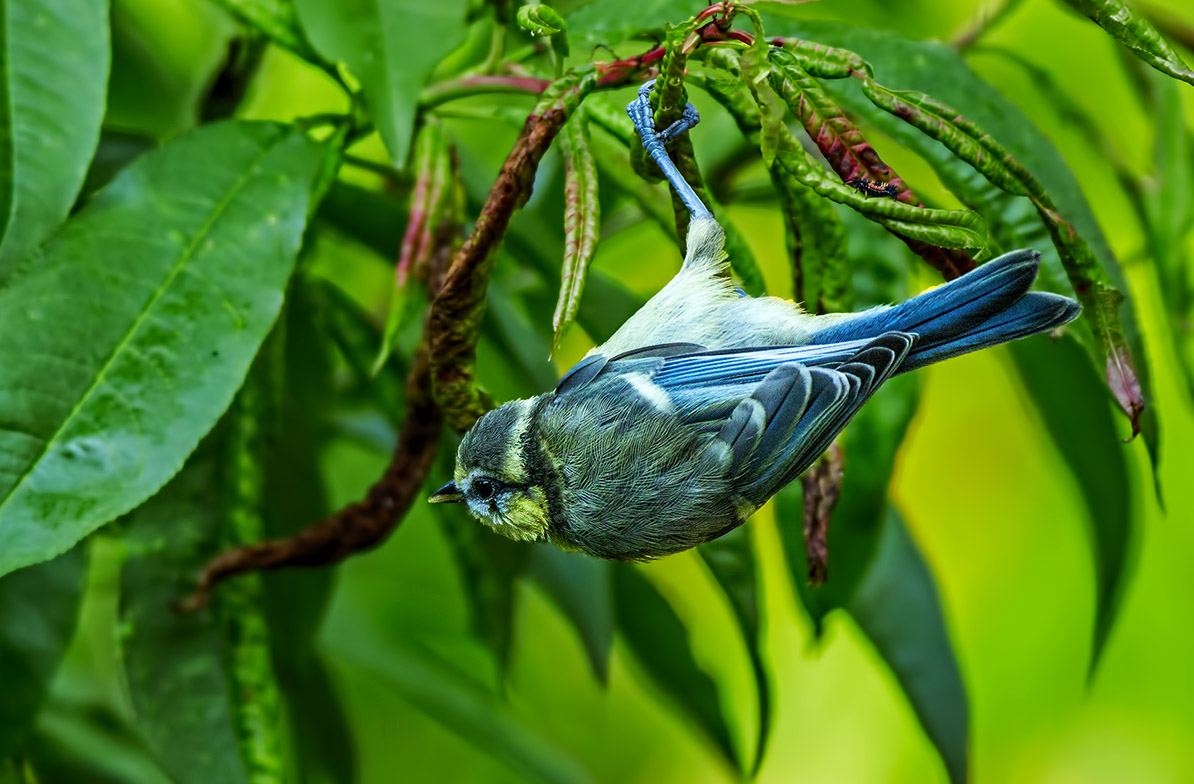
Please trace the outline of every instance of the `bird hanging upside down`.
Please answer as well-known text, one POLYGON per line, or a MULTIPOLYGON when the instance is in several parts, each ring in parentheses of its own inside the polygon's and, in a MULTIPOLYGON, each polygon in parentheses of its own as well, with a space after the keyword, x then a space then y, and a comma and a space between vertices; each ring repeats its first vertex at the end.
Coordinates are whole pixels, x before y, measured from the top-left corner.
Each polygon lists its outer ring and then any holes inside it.
POLYGON ((816 460, 872 394, 887 378, 948 358, 1055 328, 1079 316, 1079 303, 1059 295, 1028 291, 1037 273, 1039 254, 1025 249, 1006 254, 957 279, 897 305, 848 314, 808 315, 792 302, 772 297, 751 298, 734 289, 728 274, 723 231, 669 158, 663 145, 698 123, 697 111, 689 104, 683 118, 660 133, 654 130, 648 82, 628 109, 644 145, 691 213, 686 256, 680 272, 613 335, 569 371, 554 390, 531 399, 508 402, 483 416, 460 442, 454 478, 430 497, 431 502, 463 502, 482 523, 513 540, 550 540, 562 548, 616 560, 638 561, 695 547, 733 530, 816 460))

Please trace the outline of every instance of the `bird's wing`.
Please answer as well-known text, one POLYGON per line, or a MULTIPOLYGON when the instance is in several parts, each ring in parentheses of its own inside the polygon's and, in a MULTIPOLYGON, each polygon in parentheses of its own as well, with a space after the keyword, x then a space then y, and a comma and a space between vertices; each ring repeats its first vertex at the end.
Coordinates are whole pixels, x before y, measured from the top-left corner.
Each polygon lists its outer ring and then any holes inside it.
POLYGON ((691 406, 680 416, 714 433, 709 452, 728 462, 728 469, 741 495, 758 506, 805 470, 829 445, 873 392, 897 370, 915 343, 914 334, 891 332, 869 341, 858 342, 821 347, 822 352, 813 354, 785 349, 698 355, 665 360, 651 380, 676 401, 698 400, 702 391, 709 392, 702 407, 691 406), (725 397, 746 382, 753 386, 746 396, 725 397), (729 400, 734 407, 726 413, 729 400))

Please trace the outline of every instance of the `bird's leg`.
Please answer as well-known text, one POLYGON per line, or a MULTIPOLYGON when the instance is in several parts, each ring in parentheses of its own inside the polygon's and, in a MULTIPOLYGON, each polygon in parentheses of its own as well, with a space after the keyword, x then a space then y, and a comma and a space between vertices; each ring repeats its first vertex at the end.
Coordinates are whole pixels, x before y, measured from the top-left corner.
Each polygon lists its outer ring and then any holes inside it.
POLYGON ((627 106, 627 111, 641 139, 644 149, 655 161, 694 219, 713 219, 712 214, 685 179, 668 155, 664 145, 693 127, 699 123, 699 114, 691 103, 686 105, 682 117, 661 132, 655 130, 653 112, 649 100, 649 95, 654 85, 654 79, 642 85, 635 100, 627 106))

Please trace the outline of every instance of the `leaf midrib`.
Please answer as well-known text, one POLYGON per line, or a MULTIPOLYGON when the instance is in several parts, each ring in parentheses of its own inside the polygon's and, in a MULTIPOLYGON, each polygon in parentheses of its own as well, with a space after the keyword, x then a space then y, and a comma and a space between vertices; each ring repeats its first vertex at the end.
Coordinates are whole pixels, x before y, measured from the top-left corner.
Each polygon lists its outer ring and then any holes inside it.
POLYGON ((117 358, 123 354, 151 312, 204 240, 235 198, 256 173, 255 169, 264 158, 284 141, 290 138, 292 134, 280 134, 278 139, 265 146, 259 154, 255 156, 217 204, 172 265, 166 277, 153 293, 129 328, 100 368, 92 382, 84 391, 55 431, 44 443, 42 447, 0 502, 0 528, 3 528, 5 509, 49 451, 59 440, 63 433, 106 379, 107 374, 117 358))

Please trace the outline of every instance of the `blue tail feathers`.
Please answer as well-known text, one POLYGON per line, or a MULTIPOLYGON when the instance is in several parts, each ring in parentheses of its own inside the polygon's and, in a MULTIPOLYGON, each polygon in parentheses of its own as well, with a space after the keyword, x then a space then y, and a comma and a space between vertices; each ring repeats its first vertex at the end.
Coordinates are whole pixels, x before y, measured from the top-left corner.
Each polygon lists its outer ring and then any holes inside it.
POLYGON ((923 293, 897 306, 866 311, 818 331, 810 342, 816 344, 832 343, 874 337, 889 331, 916 333, 919 338, 912 352, 898 370, 903 372, 965 353, 1052 329, 1076 318, 1082 309, 1076 301, 1056 294, 1027 292, 1038 271, 1039 255, 1036 251, 1021 250, 1006 254, 946 284, 923 293))

